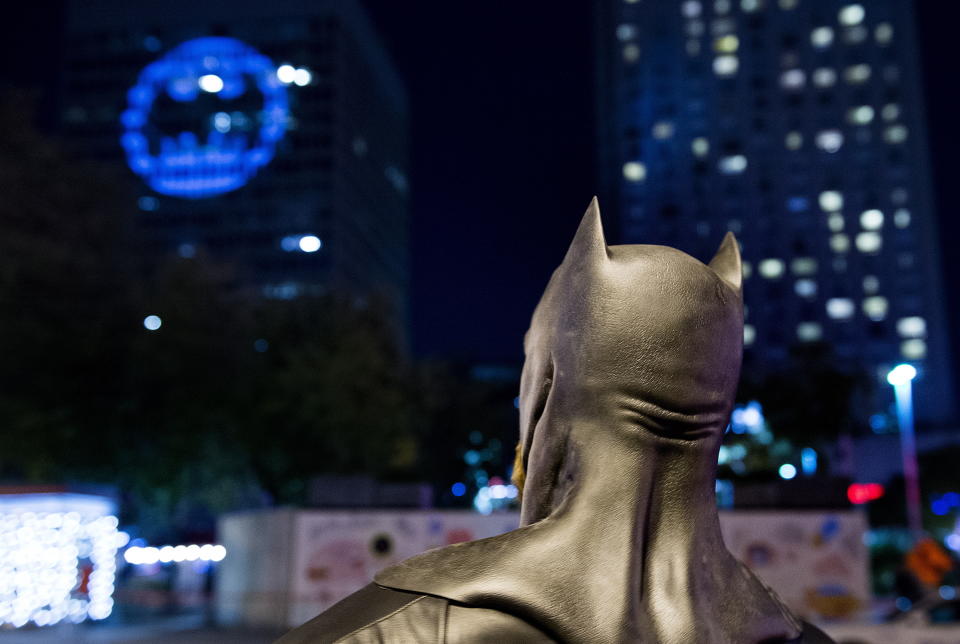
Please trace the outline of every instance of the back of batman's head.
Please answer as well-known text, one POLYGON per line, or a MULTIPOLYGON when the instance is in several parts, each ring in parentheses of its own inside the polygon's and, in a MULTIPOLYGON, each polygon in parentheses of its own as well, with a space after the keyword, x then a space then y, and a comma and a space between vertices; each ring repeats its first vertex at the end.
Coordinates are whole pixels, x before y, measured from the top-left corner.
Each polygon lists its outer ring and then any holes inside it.
POLYGON ((722 434, 735 394, 741 361, 743 324, 740 257, 737 242, 729 232, 709 266, 674 248, 650 245, 605 245, 598 204, 594 198, 560 267, 555 271, 535 311, 525 342, 526 359, 521 386, 521 451, 518 465, 522 465, 534 431, 544 413, 549 412, 554 430, 576 418, 603 419, 621 425, 635 424, 653 433, 680 439, 722 434))

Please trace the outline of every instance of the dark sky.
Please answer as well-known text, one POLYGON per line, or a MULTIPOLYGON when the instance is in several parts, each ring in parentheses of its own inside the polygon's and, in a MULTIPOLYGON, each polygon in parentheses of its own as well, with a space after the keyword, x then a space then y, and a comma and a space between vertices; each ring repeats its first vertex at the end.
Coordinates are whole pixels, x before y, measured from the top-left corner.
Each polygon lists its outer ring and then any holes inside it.
MULTIPOLYGON (((593 43, 592 2, 468 2, 425 0, 364 0, 409 89, 412 120, 413 312, 415 346, 420 354, 454 356, 485 360, 520 360, 522 334, 551 270, 559 263, 584 209, 596 189, 593 144, 593 43)), ((960 304, 952 296, 960 287, 960 262, 954 261, 953 243, 958 231, 958 109, 954 47, 956 22, 952 3, 919 0, 918 10, 931 146, 951 327, 960 328, 960 304)), ((58 1, 21 5, 0 24, 0 80, 19 85, 44 83, 59 57, 58 1)), ((954 333, 955 356, 960 348, 960 338, 954 333)))

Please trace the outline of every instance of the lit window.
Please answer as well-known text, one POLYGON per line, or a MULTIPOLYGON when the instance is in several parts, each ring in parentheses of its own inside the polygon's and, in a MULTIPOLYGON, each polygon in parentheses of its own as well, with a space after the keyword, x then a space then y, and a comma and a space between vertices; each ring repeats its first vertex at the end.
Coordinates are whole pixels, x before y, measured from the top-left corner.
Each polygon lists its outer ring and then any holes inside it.
POLYGON ((716 0, 714 4, 714 9, 715 13, 720 14, 724 14, 729 12, 731 8, 730 0, 716 0))
POLYGON ((865 41, 868 35, 868 29, 862 25, 858 25, 848 28, 844 33, 844 39, 847 44, 857 44, 865 41))
POLYGON ((730 156, 722 157, 718 162, 718 166, 721 173, 729 175, 742 173, 747 168, 747 160, 745 156, 741 155, 732 155, 730 156))
POLYGON ((851 318, 855 311, 855 307, 853 301, 848 298, 832 298, 826 301, 826 311, 828 316, 833 319, 842 320, 851 318))
POLYGON ((702 9, 701 1, 693 0, 688 0, 681 5, 683 15, 688 18, 695 18, 701 15, 702 9))
POLYGON ((828 224, 828 228, 833 232, 842 232, 845 226, 845 221, 843 215, 839 213, 831 213, 828 218, 827 222, 828 224))
POLYGON ((278 66, 276 73, 278 79, 281 83, 288 84, 293 83, 295 78, 296 70, 292 65, 286 64, 278 66))
POLYGON ((816 136, 816 145, 821 149, 829 153, 835 153, 842 147, 844 139, 843 135, 839 130, 833 129, 820 131, 816 136))
POLYGON ((870 231, 872 232, 861 232, 856 237, 856 247, 861 252, 871 254, 879 252, 882 245, 882 238, 879 233, 870 231))
POLYGON ((796 330, 798 339, 806 342, 819 340, 822 336, 822 328, 820 324, 816 322, 803 322, 798 325, 796 330))
POLYGON ((231 127, 231 116, 224 112, 216 112, 212 118, 212 125, 215 130, 221 133, 226 133, 230 131, 231 127))
POLYGON ((762 8, 762 0, 741 0, 741 7, 744 12, 754 12, 762 8))
POLYGON ((842 273, 846 272, 847 268, 847 263, 844 257, 837 256, 833 258, 831 263, 832 267, 835 272, 842 273))
POLYGON ((829 87, 835 85, 837 76, 834 69, 823 67, 815 70, 813 74, 813 81, 816 86, 821 87, 829 87))
POLYGON ((886 121, 893 121, 897 119, 900 115, 900 108, 898 104, 894 103, 891 103, 886 105, 882 108, 881 113, 882 118, 886 121))
POLYGON ((851 26, 859 24, 862 22, 865 16, 865 12, 863 6, 858 4, 852 4, 844 7, 839 11, 838 18, 840 24, 847 26, 851 26))
POLYGON ((856 107, 850 108, 847 113, 847 120, 851 123, 857 125, 865 125, 870 123, 874 117, 874 109, 868 105, 862 105, 856 107))
POLYGON ((926 334, 926 323, 924 318, 917 316, 912 316, 899 319, 896 325, 897 331, 900 336, 906 338, 913 338, 924 337, 926 334))
POLYGON ((862 308, 865 315, 873 321, 882 321, 886 317, 888 309, 888 302, 886 298, 882 296, 872 296, 864 299, 862 303, 862 308))
POLYGON ((736 27, 735 21, 729 18, 721 18, 711 21, 711 33, 715 36, 720 36, 725 34, 734 32, 736 27))
POLYGON ((775 279, 780 278, 783 274, 785 269, 783 261, 775 258, 769 258, 761 261, 758 266, 758 269, 761 276, 768 279, 775 279))
POLYGON ((828 212, 842 210, 844 202, 842 193, 835 190, 828 190, 820 193, 818 201, 822 210, 828 212))
POLYGON ((708 154, 709 150, 709 143, 707 139, 702 137, 700 137, 693 139, 691 146, 693 154, 699 157, 702 157, 708 154))
POLYGON ((863 278, 863 289, 866 294, 872 294, 876 293, 879 289, 879 280, 876 276, 868 275, 863 278))
POLYGON ((713 62, 713 68, 715 73, 720 76, 730 76, 736 73, 739 65, 737 56, 732 55, 722 55, 715 58, 713 62))
POLYGON ((843 253, 848 251, 849 247, 849 237, 845 234, 839 233, 831 236, 830 241, 830 245, 832 250, 837 253, 843 253))
POLYGON ((218 93, 223 89, 224 83, 221 77, 213 74, 202 75, 198 80, 198 84, 201 90, 210 93, 218 93))
POLYGON ((785 145, 788 150, 796 150, 801 148, 803 143, 803 137, 801 133, 796 131, 790 131, 785 138, 785 145))
POLYGON ((699 40, 688 40, 686 44, 686 51, 689 56, 694 57, 699 55, 701 50, 701 45, 699 40))
POLYGON ((911 214, 909 210, 904 208, 900 208, 894 212, 894 223, 897 228, 906 228, 910 225, 911 219, 911 214))
POLYGON ((623 167, 623 175, 628 181, 635 182, 641 182, 645 180, 646 176, 646 168, 644 164, 639 162, 626 162, 623 167))
POLYGON ((723 54, 731 54, 737 52, 739 45, 739 40, 737 36, 732 34, 728 34, 714 40, 714 51, 723 54))
POLYGON ((852 84, 858 84, 866 82, 871 77, 871 69, 869 65, 865 64, 858 64, 847 67, 844 71, 844 77, 847 83, 852 84))
POLYGON ((634 25, 625 23, 618 26, 616 30, 616 36, 622 43, 633 39, 636 37, 636 28, 634 25))
POLYGON ((909 196, 907 190, 903 188, 897 188, 892 190, 890 194, 890 198, 893 203, 899 205, 905 204, 909 196))
POLYGON ((798 4, 799 0, 779 0, 778 4, 779 4, 780 8, 784 10, 791 10, 795 8, 798 4))
POLYGON ((883 45, 887 45, 892 41, 893 35, 893 27, 888 23, 879 23, 875 30, 875 38, 878 44, 883 45))
POLYGON ((702 36, 705 30, 705 26, 703 20, 691 20, 687 22, 686 29, 688 36, 694 37, 698 37, 702 36))
POLYGON ((786 89, 799 89, 803 87, 805 83, 805 75, 803 71, 799 69, 790 69, 782 73, 780 80, 781 86, 786 89))
POLYGON ((811 41, 814 47, 821 48, 826 48, 832 44, 834 37, 834 33, 832 28, 825 26, 813 29, 811 33, 811 41))
POLYGON ((297 86, 302 87, 309 85, 312 80, 312 74, 307 68, 300 68, 295 70, 293 81, 297 86))
POLYGON ((640 48, 635 44, 631 43, 623 47, 622 53, 624 61, 628 63, 635 63, 639 59, 640 55, 640 48))
POLYGON ((748 261, 742 261, 742 270, 743 278, 745 279, 749 278, 752 274, 752 264, 748 261))
POLYGON ((792 272, 796 275, 811 275, 817 273, 817 263, 816 259, 809 257, 797 257, 792 260, 791 267, 792 272))
POLYGON ((794 287, 795 292, 798 296, 810 298, 811 297, 815 297, 817 293, 817 285, 815 281, 811 279, 800 279, 795 282, 794 287))
POLYGON ((878 230, 882 227, 884 219, 883 213, 879 210, 875 209, 871 209, 861 213, 860 222, 861 227, 867 230, 878 230))
POLYGON ((926 357, 927 349, 925 340, 916 338, 914 339, 907 340, 901 343, 901 355, 908 360, 919 360, 926 357))
POLYGON ((672 122, 666 121, 660 121, 653 126, 652 131, 653 137, 660 140, 671 138, 674 133, 674 126, 672 122))
POLYGON ((755 340, 756 336, 756 330, 752 325, 746 324, 744 326, 744 336, 743 340, 745 346, 749 346, 753 344, 755 340))
POLYGON ((805 197, 789 197, 786 203, 788 211, 795 212, 802 212, 808 209, 809 203, 805 197))
POLYGON ((896 144, 903 143, 908 137, 908 129, 903 125, 898 124, 886 128, 884 132, 884 137, 885 141, 891 144, 896 144))

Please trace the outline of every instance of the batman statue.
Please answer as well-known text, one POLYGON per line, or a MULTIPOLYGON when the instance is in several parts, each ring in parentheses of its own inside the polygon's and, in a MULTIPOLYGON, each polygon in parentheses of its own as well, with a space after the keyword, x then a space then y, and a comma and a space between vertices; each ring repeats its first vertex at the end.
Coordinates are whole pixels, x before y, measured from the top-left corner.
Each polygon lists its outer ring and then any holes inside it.
POLYGON ((741 262, 737 240, 729 232, 709 265, 673 248, 653 245, 606 245, 596 198, 591 203, 560 267, 553 273, 524 338, 525 361, 520 390, 520 433, 514 477, 522 492, 521 527, 503 535, 432 550, 381 571, 370 584, 279 640, 277 644, 468 643, 514 644, 535 642, 689 644, 824 644, 832 641, 819 630, 797 619, 762 581, 727 551, 721 535, 715 498, 715 474, 719 447, 731 412, 742 358, 743 318, 741 262))

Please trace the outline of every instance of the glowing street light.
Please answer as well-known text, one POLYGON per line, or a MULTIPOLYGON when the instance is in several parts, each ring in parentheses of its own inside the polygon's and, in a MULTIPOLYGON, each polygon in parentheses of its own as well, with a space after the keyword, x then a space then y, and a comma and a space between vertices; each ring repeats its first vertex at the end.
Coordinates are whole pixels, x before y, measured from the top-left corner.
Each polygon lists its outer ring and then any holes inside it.
POLYGON ((915 443, 912 393, 912 382, 917 374, 916 368, 909 364, 904 363, 896 366, 887 374, 887 380, 894 388, 897 415, 900 435, 909 530, 914 537, 918 538, 922 532, 921 507, 918 469, 915 443))

